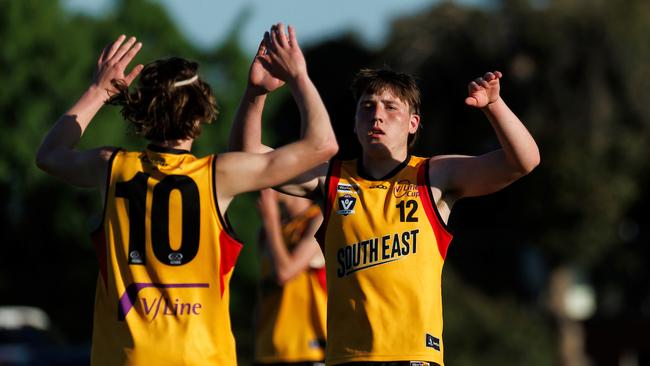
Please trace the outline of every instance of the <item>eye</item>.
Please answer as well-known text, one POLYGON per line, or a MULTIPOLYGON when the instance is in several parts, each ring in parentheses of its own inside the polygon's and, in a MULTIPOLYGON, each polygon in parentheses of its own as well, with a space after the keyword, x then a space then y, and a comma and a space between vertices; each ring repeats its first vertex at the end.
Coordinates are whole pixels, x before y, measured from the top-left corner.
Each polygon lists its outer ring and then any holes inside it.
POLYGON ((398 109, 397 106, 396 106, 392 104, 388 104, 387 107, 388 110, 396 110, 398 109))

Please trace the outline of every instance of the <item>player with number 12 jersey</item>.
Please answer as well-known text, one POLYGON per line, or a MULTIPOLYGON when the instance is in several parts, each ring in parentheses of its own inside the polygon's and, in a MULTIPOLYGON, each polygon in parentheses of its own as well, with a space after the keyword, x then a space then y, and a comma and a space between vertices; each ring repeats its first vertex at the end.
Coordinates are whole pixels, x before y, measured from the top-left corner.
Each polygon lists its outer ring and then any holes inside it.
POLYGON ((328 291, 348 301, 328 301, 328 317, 340 320, 330 323, 330 329, 340 336, 328 340, 328 361, 332 363, 363 361, 389 361, 395 359, 427 360, 442 364, 442 321, 441 276, 447 249, 452 237, 432 201, 427 180, 428 159, 410 156, 385 177, 374 179, 365 174, 360 160, 332 161, 326 183, 327 195, 324 224, 319 234, 329 268, 327 272, 328 291), (366 312, 360 313, 357 308, 364 308, 366 312), (372 348, 367 342, 372 339, 372 348))

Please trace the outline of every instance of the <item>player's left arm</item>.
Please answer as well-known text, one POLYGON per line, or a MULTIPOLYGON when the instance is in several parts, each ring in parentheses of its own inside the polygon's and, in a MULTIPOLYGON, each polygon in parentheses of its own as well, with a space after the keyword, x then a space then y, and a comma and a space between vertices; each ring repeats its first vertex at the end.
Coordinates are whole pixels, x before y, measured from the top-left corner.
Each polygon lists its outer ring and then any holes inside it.
POLYGON ((115 148, 103 147, 80 151, 75 149, 84 132, 98 111, 116 90, 112 84, 114 80, 122 80, 128 86, 142 70, 142 65, 135 66, 129 74, 125 75, 125 69, 141 48, 141 43, 136 43, 136 39, 132 37, 127 40, 122 34, 116 41, 106 46, 99 58, 93 82, 76 103, 64 114, 57 121, 44 138, 37 152, 36 163, 40 169, 73 185, 83 187, 100 187, 105 183, 109 160, 115 148))
POLYGON ((501 145, 500 149, 478 156, 470 156, 450 155, 433 157, 430 162, 429 175, 433 184, 456 199, 464 197, 479 196, 496 192, 531 172, 540 163, 540 155, 538 147, 534 139, 519 118, 513 113, 500 96, 500 86, 499 79, 503 76, 499 71, 487 73, 469 83, 469 96, 464 100, 466 104, 472 107, 481 109, 492 125, 501 145))

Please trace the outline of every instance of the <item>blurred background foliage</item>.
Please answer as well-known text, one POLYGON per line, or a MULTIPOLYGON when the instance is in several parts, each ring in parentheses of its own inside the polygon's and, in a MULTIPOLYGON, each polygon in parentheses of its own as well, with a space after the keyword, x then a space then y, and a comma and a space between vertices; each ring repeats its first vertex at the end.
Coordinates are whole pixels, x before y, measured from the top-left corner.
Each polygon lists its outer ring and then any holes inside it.
MULTIPOLYGON (((353 33, 305 49, 310 73, 328 108, 341 146, 340 157, 349 158, 360 152, 353 133, 354 104, 348 85, 358 68, 386 66, 416 75, 423 92, 423 132, 413 152, 421 156, 445 153, 480 154, 499 147, 493 132, 480 111, 463 106, 467 82, 495 68, 503 72, 502 96, 527 125, 541 147, 542 163, 533 173, 495 195, 459 201, 448 223, 456 236, 450 248, 443 283, 445 314, 446 363, 456 366, 483 364, 520 365, 581 364, 566 355, 567 324, 579 325, 583 347, 576 350, 594 365, 615 365, 631 359, 630 365, 650 365, 650 221, 644 210, 650 202, 649 150, 650 124, 650 3, 646 0, 500 0, 487 7, 467 7, 444 1, 417 15, 394 20, 385 46, 367 49, 353 33), (553 304, 557 294, 553 279, 568 268, 572 282, 587 285, 595 294, 596 311, 576 320, 553 304)), ((89 344, 97 267, 88 234, 101 212, 101 201, 96 191, 74 189, 39 172, 34 165, 35 150, 48 128, 80 95, 90 81, 100 48, 122 33, 134 34, 145 44, 136 61, 144 63, 174 54, 199 61, 202 75, 212 84, 220 107, 220 118, 205 129, 193 148, 198 156, 226 150, 229 127, 244 87, 251 57, 239 47, 239 28, 232 29, 226 41, 209 48, 199 48, 186 38, 159 4, 144 0, 117 1, 108 13, 96 16, 67 13, 59 1, 0 0, 0 86, 0 179, 2 250, 0 257, 0 305, 28 305, 40 307, 51 316, 57 344, 89 344)), ((255 210, 255 193, 236 198, 228 213, 238 235, 247 244, 238 263, 232 285, 232 313, 241 364, 249 364, 252 350, 252 318, 258 272, 254 239, 260 223, 255 210)), ((265 133, 269 144, 281 144, 297 137, 299 116, 289 93, 283 89, 270 97, 265 112, 265 133)), ((145 144, 129 133, 116 108, 102 109, 82 140, 81 147, 112 145, 140 149, 145 144)), ((234 24, 245 24, 248 16, 245 11, 234 24)))

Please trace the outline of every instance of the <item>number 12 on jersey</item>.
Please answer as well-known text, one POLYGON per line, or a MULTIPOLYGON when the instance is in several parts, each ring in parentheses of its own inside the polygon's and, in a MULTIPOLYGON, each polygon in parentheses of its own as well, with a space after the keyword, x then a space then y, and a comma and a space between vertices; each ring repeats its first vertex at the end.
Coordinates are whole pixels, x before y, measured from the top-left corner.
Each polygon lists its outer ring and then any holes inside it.
POLYGON ((400 212, 400 222, 418 222, 418 218, 414 216, 418 208, 417 201, 413 200, 404 200, 396 205, 400 212))

